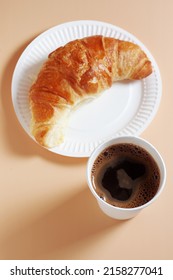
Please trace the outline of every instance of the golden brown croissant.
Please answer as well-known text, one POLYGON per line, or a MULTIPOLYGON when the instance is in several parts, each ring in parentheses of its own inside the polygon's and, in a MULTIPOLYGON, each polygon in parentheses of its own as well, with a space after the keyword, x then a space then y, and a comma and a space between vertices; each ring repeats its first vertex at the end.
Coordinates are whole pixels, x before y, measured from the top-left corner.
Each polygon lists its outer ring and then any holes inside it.
POLYGON ((110 87, 114 81, 127 80, 133 80, 145 78, 152 73, 152 68, 151 63, 139 46, 130 42, 123 41, 116 39, 97 35, 76 40, 70 42, 63 47, 57 49, 49 55, 48 59, 44 64, 36 80, 32 86, 29 93, 29 97, 32 116, 31 125, 31 131, 37 142, 41 145, 50 148, 55 146, 63 141, 63 130, 66 125, 67 117, 75 105, 80 103, 84 99, 97 94, 102 91, 110 87))

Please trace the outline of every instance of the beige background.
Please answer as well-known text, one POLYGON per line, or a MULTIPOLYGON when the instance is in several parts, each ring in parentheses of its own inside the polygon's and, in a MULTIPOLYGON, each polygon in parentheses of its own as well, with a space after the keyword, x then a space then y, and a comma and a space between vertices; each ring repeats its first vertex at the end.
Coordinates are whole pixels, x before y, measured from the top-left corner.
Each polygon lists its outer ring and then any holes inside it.
POLYGON ((173 259, 173 218, 173 186, 172 182, 173 132, 172 118, 173 106, 173 52, 173 2, 168 0, 97 0, 72 0, 43 0, 0 0, 0 143, 0 259, 173 259), (167 168, 167 180, 166 187, 160 198, 151 206, 134 219, 126 221, 116 221, 102 214, 90 192, 86 184, 85 173, 87 159, 70 158, 57 155, 43 149, 30 139, 20 125, 13 110, 11 98, 11 81, 13 70, 18 59, 25 47, 38 35, 49 28, 64 22, 83 19, 87 19, 104 21, 121 27, 133 34, 146 45, 158 63, 161 72, 163 84, 163 94, 158 113, 153 121, 141 136, 151 142, 160 152, 165 160, 167 168))

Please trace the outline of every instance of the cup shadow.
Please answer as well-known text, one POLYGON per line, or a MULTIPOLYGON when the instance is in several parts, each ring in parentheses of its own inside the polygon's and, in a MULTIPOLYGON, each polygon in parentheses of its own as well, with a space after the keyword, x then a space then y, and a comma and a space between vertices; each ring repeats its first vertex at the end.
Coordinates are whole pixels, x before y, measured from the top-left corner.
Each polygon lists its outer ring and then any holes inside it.
MULTIPOLYGON (((8 230, 9 234, 6 233, 1 248, 1 259, 44 259, 54 253, 64 249, 68 253, 68 247, 74 244, 80 240, 84 240, 94 234, 99 233, 108 228, 116 228, 121 226, 122 222, 108 217, 100 210, 95 200, 92 196, 88 189, 84 187, 80 192, 74 194, 60 205, 53 208, 47 213, 35 219, 28 220, 24 219, 20 224, 8 230)), ((56 253, 56 259, 62 259, 61 253, 56 253)), ((65 258, 64 254, 62 258, 65 258)))
POLYGON ((77 163, 81 164, 81 162, 85 162, 85 159, 79 158, 66 157, 59 155, 55 154, 44 148, 40 146, 29 137, 20 124, 17 118, 13 107, 11 93, 11 86, 13 73, 17 62, 21 55, 24 50, 28 45, 35 37, 30 40, 26 42, 15 51, 9 59, 2 74, 1 95, 2 105, 4 117, 4 136, 9 150, 16 155, 25 157, 26 156, 32 156, 37 155, 46 159, 50 161, 57 162, 57 161, 63 164, 70 164, 77 163))

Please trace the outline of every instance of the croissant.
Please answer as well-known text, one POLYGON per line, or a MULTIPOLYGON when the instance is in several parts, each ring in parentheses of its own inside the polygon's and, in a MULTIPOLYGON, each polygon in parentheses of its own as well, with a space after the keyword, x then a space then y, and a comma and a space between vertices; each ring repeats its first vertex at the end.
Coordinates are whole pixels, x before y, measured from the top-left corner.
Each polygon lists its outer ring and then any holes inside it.
POLYGON ((44 147, 51 148, 63 142, 64 136, 64 129, 67 125, 67 121, 73 108, 82 101, 87 98, 92 96, 96 96, 101 92, 111 86, 113 82, 125 80, 136 80, 144 78, 152 73, 152 67, 147 55, 143 52, 139 46, 133 43, 112 38, 96 35, 72 41, 50 53, 47 60, 43 65, 35 81, 31 87, 29 93, 29 100, 31 112, 31 132, 36 141, 44 147))

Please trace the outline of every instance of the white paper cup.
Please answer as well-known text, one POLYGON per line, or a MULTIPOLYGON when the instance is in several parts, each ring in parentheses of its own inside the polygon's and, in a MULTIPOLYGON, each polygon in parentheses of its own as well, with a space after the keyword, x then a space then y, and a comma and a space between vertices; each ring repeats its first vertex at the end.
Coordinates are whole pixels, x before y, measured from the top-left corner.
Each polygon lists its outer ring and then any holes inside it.
POLYGON ((125 219, 129 219, 136 216, 141 210, 147 207, 155 201, 160 195, 165 185, 166 177, 166 168, 163 160, 161 156, 154 146, 145 140, 141 138, 132 136, 125 136, 121 137, 118 137, 107 141, 98 146, 91 155, 88 161, 87 168, 87 179, 88 185, 92 193, 96 199, 100 207, 104 213, 111 217, 115 219, 123 220, 125 219), (153 157, 157 164, 159 168, 160 172, 160 184, 157 192, 153 198, 151 200, 144 204, 140 206, 132 208, 122 208, 114 206, 108 203, 102 199, 100 197, 95 191, 92 184, 91 177, 91 172, 94 162, 101 152, 106 148, 115 144, 119 144, 122 143, 129 143, 137 145, 143 148, 153 157))

